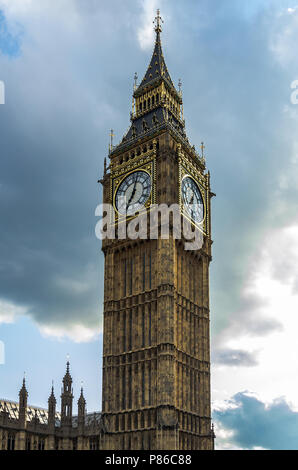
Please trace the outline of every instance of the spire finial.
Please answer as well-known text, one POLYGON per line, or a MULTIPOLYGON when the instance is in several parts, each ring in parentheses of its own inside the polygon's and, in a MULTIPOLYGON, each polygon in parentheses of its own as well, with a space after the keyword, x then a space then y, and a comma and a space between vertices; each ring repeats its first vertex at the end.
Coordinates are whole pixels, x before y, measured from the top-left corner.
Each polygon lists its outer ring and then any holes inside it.
POLYGON ((138 75, 136 71, 134 77, 134 90, 136 90, 137 86, 138 75))
POLYGON ((67 357, 67 373, 69 373, 69 368, 70 364, 69 359, 70 361, 70 356, 68 352, 67 357))
POLYGON ((113 149, 113 141, 114 135, 115 137, 114 131, 115 130, 111 129, 110 134, 110 143, 109 147, 110 153, 113 149))
POLYGON ((182 81, 180 77, 178 84, 178 86, 180 97, 182 94, 182 81))
POLYGON ((160 11, 161 10, 157 9, 157 15, 152 23, 155 24, 155 32, 158 33, 162 32, 162 28, 161 23, 165 23, 164 22, 160 15, 160 11))
POLYGON ((203 141, 201 144, 202 158, 204 158, 204 154, 205 146, 203 141))

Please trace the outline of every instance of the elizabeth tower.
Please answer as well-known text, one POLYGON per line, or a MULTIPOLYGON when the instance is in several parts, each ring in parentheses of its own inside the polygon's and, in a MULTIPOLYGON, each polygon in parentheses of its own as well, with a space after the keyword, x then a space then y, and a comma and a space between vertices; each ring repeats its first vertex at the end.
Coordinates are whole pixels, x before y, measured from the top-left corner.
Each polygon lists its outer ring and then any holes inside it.
POLYGON ((139 87, 135 78, 130 129, 117 146, 110 145, 109 166, 106 165, 102 181, 104 203, 113 205, 116 215, 115 220, 116 230, 134 220, 134 216, 142 206, 147 218, 154 205, 178 205, 181 221, 186 218, 202 235, 202 243, 197 250, 185 250, 185 238, 175 238, 173 219, 169 237, 144 238, 119 237, 103 240, 102 248, 105 256, 103 374, 102 414, 105 434, 104 448, 111 450, 152 450, 213 450, 214 435, 211 423, 209 313, 209 264, 211 260, 210 205, 210 175, 206 171, 203 144, 200 155, 190 144, 185 131, 181 85, 176 89, 168 72, 161 46, 161 18, 158 12, 155 22, 156 42, 148 69, 139 87), (197 210, 190 209, 194 199, 197 203, 197 210))

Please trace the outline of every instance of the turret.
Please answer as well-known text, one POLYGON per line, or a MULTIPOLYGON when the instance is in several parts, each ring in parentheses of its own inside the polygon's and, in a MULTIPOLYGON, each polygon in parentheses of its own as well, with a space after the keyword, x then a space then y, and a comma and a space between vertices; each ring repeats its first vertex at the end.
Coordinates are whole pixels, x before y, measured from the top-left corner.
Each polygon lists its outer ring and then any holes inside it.
POLYGON ((54 393, 54 387, 52 383, 52 387, 51 394, 49 397, 48 402, 48 423, 49 427, 54 428, 55 426, 56 405, 56 399, 54 393))
POLYGON ((86 408, 86 401, 83 394, 83 386, 81 389, 81 393, 80 397, 78 401, 78 426, 81 430, 83 428, 85 424, 86 408))
POLYGON ((26 387, 25 381, 25 377, 24 376, 22 388, 20 389, 19 396, 19 424, 21 428, 25 428, 26 426, 27 406, 28 393, 26 387))
POLYGON ((72 427, 72 407, 73 401, 72 378, 69 371, 69 367, 70 365, 68 360, 67 365, 66 373, 63 379, 63 384, 61 396, 61 427, 72 427))

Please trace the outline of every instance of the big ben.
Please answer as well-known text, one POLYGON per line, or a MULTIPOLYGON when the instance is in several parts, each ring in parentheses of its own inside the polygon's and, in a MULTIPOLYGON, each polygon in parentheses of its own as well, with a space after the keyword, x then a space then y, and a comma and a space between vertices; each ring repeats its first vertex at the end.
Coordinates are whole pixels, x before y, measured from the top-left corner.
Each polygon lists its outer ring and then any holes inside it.
POLYGON ((211 422, 209 311, 209 265, 211 260, 210 175, 206 170, 203 143, 200 155, 186 137, 181 82, 176 90, 166 65, 161 46, 162 20, 158 10, 155 22, 156 39, 151 61, 144 77, 139 85, 135 82, 130 128, 119 144, 110 146, 109 161, 101 181, 103 186, 103 203, 112 205, 115 215, 113 222, 117 233, 142 211, 149 217, 152 207, 177 205, 181 220, 187 220, 190 225, 201 234, 202 244, 195 250, 186 249, 184 236, 175 237, 175 224, 172 219, 168 237, 117 237, 103 240, 102 248, 105 258, 102 417, 105 436, 104 449, 112 450, 212 450, 214 446, 214 435, 211 422))

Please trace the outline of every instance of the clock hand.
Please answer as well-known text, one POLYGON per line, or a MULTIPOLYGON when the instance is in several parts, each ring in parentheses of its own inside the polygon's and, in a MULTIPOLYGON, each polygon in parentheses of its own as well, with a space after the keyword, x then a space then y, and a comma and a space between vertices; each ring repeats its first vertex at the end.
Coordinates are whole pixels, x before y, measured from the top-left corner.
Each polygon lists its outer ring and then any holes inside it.
POLYGON ((137 178, 135 181, 133 190, 127 205, 128 208, 130 206, 131 202, 132 201, 136 191, 137 178))
MULTIPOLYGON (((191 199, 189 205, 190 203, 190 206, 194 205, 193 204, 194 197, 194 193, 193 191, 191 199)), ((193 214, 194 214, 193 208, 191 207, 191 216, 192 220, 194 218, 193 214)))

